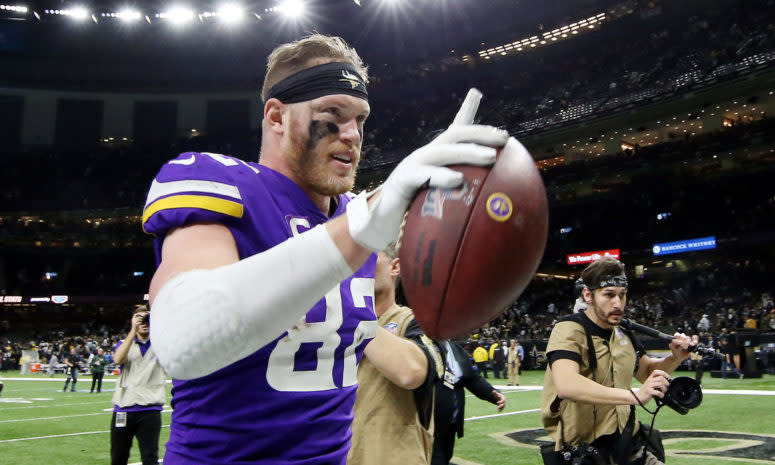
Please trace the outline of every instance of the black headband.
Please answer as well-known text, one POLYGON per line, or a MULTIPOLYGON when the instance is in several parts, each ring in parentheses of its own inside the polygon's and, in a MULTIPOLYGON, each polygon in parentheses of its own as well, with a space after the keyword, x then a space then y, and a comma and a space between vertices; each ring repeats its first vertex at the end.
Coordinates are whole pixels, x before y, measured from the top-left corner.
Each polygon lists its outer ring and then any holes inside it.
POLYGON ((599 283, 595 286, 586 286, 592 290, 599 289, 607 287, 628 287, 628 278, 623 274, 618 275, 610 275, 602 276, 599 283))
POLYGON ((305 69, 286 78, 271 87, 265 98, 265 102, 274 97, 285 103, 295 103, 315 99, 326 95, 339 94, 344 94, 368 100, 368 94, 364 80, 354 66, 349 63, 339 62, 332 62, 305 69))

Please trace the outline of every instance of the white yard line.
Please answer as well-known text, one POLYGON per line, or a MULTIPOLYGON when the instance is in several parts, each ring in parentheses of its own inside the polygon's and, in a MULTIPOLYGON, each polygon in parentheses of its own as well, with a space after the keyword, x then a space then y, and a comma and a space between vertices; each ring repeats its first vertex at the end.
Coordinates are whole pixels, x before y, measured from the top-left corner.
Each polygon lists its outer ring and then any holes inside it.
MULTIPOLYGON (((56 382, 63 383, 67 379, 65 378, 10 378, 1 377, 0 381, 35 381, 56 382)), ((91 381, 90 375, 86 374, 79 374, 79 382, 82 378, 85 381, 91 381)), ((116 382, 118 378, 104 378, 102 382, 116 382)))
POLYGON ((4 412, 8 410, 22 409, 41 408, 58 408, 64 406, 76 406, 81 405, 102 404, 106 404, 111 403, 107 400, 103 400, 99 401, 85 402, 79 403, 75 403, 57 404, 51 403, 44 405, 21 406, 17 407, 4 407, 0 408, 0 413, 4 412))
POLYGON ((104 412, 98 412, 100 413, 80 414, 62 416, 46 417, 30 418, 22 419, 0 420, 0 423, 23 422, 28 421, 51 420, 71 418, 78 417, 90 416, 103 415, 106 413, 104 412))
MULTIPOLYGON (((14 439, 0 440, 0 443, 7 443, 25 441, 56 438, 76 436, 97 434, 110 433, 110 430, 104 430, 100 431, 83 432, 75 433, 71 433, 54 435, 46 436, 34 437, 18 438, 14 439)), ((162 428, 169 428, 169 425, 162 425, 162 428)))
MULTIPOLYGON (((44 417, 21 419, 4 420, 0 420, 0 423, 20 422, 27 421, 53 420, 56 419, 64 419, 78 417, 112 414, 112 409, 108 409, 108 411, 104 411, 96 413, 84 414, 67 415, 63 416, 44 417)), ((168 413, 172 412, 172 409, 166 409, 161 411, 163 413, 168 413)))
POLYGON ((501 413, 490 415, 481 416, 465 418, 465 421, 471 421, 483 419, 499 417, 508 416, 519 414, 529 413, 540 412, 540 409, 531 409, 527 410, 517 411, 513 412, 501 413))

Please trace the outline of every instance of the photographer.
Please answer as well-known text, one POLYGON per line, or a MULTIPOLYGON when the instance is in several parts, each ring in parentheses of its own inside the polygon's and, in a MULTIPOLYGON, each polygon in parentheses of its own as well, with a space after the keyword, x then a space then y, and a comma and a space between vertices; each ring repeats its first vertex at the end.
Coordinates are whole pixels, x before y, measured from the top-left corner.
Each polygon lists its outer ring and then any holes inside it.
POLYGON ((75 347, 70 347, 70 353, 65 357, 66 371, 67 377, 63 388, 63 392, 67 392, 67 389, 70 382, 72 380, 71 392, 76 392, 76 384, 78 380, 78 364, 81 360, 81 356, 77 352, 75 347))
POLYGON ((633 335, 619 327, 626 306, 628 284, 623 263, 611 258, 604 258, 591 263, 581 275, 586 287, 582 292, 588 308, 582 312, 562 317, 552 331, 547 348, 548 363, 542 396, 542 421, 549 434, 555 441, 554 447, 541 448, 545 464, 584 463, 647 464, 651 465, 663 463, 650 451, 645 449, 645 438, 639 434, 641 426, 635 419, 634 406, 647 404, 654 397, 662 398, 669 385, 668 375, 689 355, 690 338, 678 333, 670 344, 671 355, 662 359, 651 359, 633 335), (630 389, 633 376, 644 384, 637 392, 630 389))
POLYGON ((158 461, 158 447, 161 425, 161 411, 166 398, 165 380, 166 376, 151 346, 149 324, 149 312, 146 306, 140 305, 135 308, 131 322, 131 329, 125 340, 117 342, 114 352, 114 362, 122 368, 113 397, 114 409, 111 426, 111 465, 127 465, 133 437, 137 438, 143 465, 156 465, 158 461))

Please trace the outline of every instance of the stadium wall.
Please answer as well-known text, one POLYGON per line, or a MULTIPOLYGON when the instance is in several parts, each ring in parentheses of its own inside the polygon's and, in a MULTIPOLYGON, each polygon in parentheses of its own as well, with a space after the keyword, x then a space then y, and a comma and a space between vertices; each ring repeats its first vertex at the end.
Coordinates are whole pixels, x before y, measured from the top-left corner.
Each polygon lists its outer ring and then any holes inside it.
POLYGON ((201 132, 206 130, 208 106, 213 102, 232 101, 244 103, 249 107, 249 120, 247 124, 251 131, 258 127, 262 111, 262 107, 254 92, 234 92, 206 93, 202 92, 180 93, 127 93, 83 92, 13 88, 0 88, 0 97, 21 97, 23 101, 19 139, 24 150, 52 146, 57 142, 57 113, 62 101, 83 101, 100 102, 102 106, 101 128, 99 135, 99 140, 113 138, 118 141, 124 138, 131 139, 134 133, 134 112, 136 102, 175 102, 177 109, 176 123, 177 129, 177 137, 183 137, 190 134, 193 128, 201 132))

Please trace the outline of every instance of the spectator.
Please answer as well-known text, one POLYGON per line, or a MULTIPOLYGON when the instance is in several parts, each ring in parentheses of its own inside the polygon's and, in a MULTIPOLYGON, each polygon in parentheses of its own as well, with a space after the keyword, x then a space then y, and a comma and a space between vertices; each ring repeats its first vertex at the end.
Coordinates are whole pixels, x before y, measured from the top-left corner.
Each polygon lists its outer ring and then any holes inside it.
POLYGON ((506 359, 503 347, 496 341, 490 345, 489 352, 489 357, 492 361, 492 365, 494 376, 494 378, 498 379, 503 378, 507 378, 506 367, 506 359))
POLYGON ((721 339, 720 351, 725 357, 722 362, 721 371, 722 379, 727 379, 729 371, 731 371, 741 379, 744 377, 743 373, 739 370, 734 362, 734 358, 737 353, 736 344, 730 342, 730 339, 734 337, 733 335, 729 335, 721 339))
POLYGON ((65 364, 67 365, 66 372, 67 376, 66 381, 63 388, 63 392, 67 392, 67 389, 70 382, 72 380, 71 392, 76 392, 76 385, 78 378, 78 364, 81 360, 81 356, 77 352, 75 347, 71 347, 70 352, 65 359, 65 364))
POLYGON ((439 344, 446 361, 446 371, 443 379, 436 383, 435 396, 435 424, 432 465, 447 465, 453 456, 455 437, 463 437, 463 428, 465 412, 465 395, 464 388, 481 399, 495 404, 499 412, 506 406, 506 398, 475 371, 468 355, 458 344, 448 341, 444 341, 439 344))
POLYGON ((96 383, 97 393, 101 392, 102 383, 106 367, 108 363, 107 357, 104 355, 104 351, 100 346, 90 363, 90 367, 92 375, 91 393, 94 393, 96 383))
POLYGON ((53 377, 56 371, 56 367, 59 362, 59 360, 57 355, 54 351, 49 358, 47 370, 47 375, 48 373, 49 377, 53 377))
POLYGON ((488 352, 483 346, 482 342, 480 340, 473 352, 473 358, 476 365, 482 377, 486 379, 488 371, 487 367, 488 359, 488 352))
POLYGON ((710 329, 710 322, 707 314, 703 314, 702 318, 701 319, 697 325, 697 330, 704 333, 709 331, 710 329))

